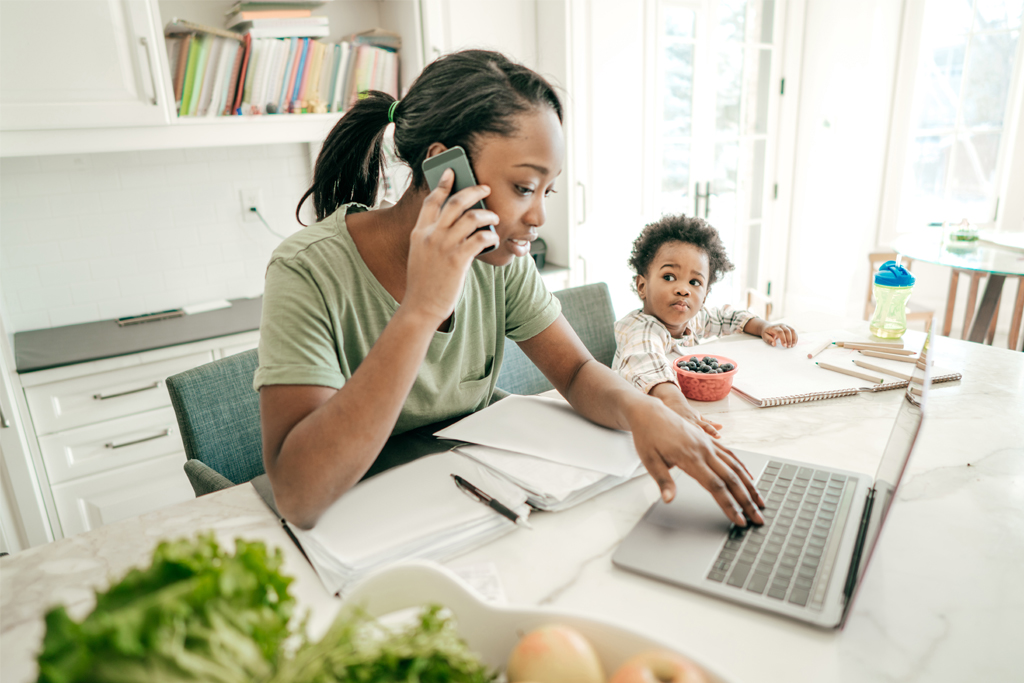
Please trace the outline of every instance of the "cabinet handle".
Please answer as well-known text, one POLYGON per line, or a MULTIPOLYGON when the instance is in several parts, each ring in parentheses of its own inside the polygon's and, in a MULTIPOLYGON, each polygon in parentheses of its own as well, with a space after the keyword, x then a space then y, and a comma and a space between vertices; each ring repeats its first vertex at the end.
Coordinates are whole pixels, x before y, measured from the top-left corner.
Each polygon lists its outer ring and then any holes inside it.
POLYGON ((105 448, 116 449, 138 444, 169 436, 170 432, 170 429, 164 429, 161 433, 154 435, 123 443, 117 444, 111 442, 105 443, 105 448))
POLYGON ((155 381, 150 385, 113 394, 106 395, 99 393, 93 395, 93 399, 98 400, 105 400, 118 397, 132 394, 157 388, 161 385, 159 381, 155 381))
POLYGON ((152 56, 149 47, 148 39, 144 36, 139 38, 140 43, 144 48, 146 54, 148 67, 152 86, 153 97, 151 99, 151 104, 155 106, 158 104, 157 95, 157 82, 154 74, 153 67, 152 56))
POLYGON ((10 421, 6 417, 3 412, 2 406, 0 406, 0 428, 9 428, 11 425, 10 421))

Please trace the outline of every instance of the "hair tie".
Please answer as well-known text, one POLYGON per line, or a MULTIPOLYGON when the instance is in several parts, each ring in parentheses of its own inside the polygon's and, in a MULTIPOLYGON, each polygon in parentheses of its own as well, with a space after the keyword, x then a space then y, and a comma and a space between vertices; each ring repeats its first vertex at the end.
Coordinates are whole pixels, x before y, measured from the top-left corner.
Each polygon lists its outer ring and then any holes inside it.
POLYGON ((399 104, 400 100, 396 100, 389 105, 388 116, 388 123, 394 123, 394 114, 396 109, 399 104))

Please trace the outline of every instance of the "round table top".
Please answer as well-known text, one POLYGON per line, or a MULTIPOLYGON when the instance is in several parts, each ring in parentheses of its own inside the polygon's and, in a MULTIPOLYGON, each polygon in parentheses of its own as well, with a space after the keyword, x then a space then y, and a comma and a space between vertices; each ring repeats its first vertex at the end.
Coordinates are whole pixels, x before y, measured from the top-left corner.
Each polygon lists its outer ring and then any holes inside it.
POLYGON ((959 269, 1006 275, 1024 275, 1024 233, 998 233, 982 231, 980 240, 973 242, 954 242, 944 238, 943 228, 931 228, 901 235, 893 242, 893 249, 908 258, 959 269), (999 246, 996 241, 1007 246, 999 246))

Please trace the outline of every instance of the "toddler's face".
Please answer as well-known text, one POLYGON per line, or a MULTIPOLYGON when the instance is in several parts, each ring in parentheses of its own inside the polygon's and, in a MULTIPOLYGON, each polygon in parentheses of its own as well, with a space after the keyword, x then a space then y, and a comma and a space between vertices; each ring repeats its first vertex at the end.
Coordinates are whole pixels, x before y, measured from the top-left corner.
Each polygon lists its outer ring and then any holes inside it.
POLYGON ((666 325, 673 337, 681 337, 686 325, 700 310, 708 293, 709 259, 704 250, 694 245, 672 240, 662 245, 654 257, 646 276, 637 276, 637 292, 644 303, 643 311, 656 317, 666 325))

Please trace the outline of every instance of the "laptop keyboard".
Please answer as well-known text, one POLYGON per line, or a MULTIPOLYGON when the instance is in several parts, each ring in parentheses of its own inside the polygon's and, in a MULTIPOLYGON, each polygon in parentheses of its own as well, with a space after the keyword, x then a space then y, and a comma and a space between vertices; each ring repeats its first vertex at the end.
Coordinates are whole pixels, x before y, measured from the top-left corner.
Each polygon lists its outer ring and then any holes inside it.
POLYGON ((741 590, 746 590, 797 606, 820 609, 838 549, 842 526, 852 502, 854 483, 847 476, 770 460, 756 486, 766 501, 764 526, 732 527, 725 545, 713 565, 707 579, 741 590))

